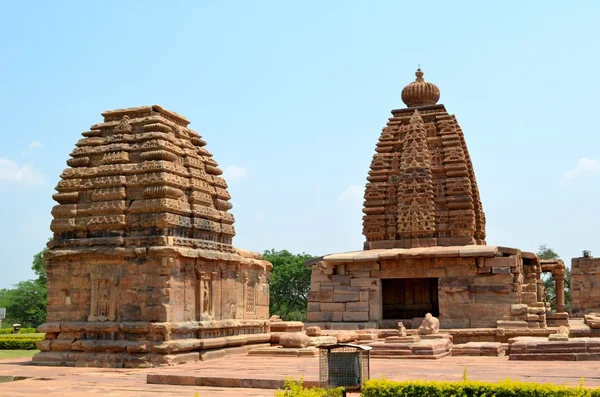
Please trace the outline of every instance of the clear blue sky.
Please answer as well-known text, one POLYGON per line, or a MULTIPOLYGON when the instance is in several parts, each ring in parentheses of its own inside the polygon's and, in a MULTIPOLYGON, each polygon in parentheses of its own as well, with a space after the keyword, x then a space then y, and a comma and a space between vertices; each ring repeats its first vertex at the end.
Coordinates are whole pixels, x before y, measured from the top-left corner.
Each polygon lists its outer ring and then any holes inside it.
POLYGON ((393 108, 404 107, 399 95, 403 86, 412 81, 419 62, 427 80, 437 84, 447 110, 455 114, 464 131, 474 166, 487 218, 488 243, 535 251, 541 243, 552 247, 568 262, 587 248, 599 256, 600 128, 598 123, 600 3, 595 1, 459 2, 344 1, 101 1, 3 1, 0 16, 0 209, 2 250, 0 256, 0 289, 32 277, 31 260, 49 238, 53 189, 81 132, 101 120, 100 111, 158 103, 187 117, 208 142, 208 147, 227 174, 236 222, 235 246, 260 251, 272 248, 316 254, 362 249, 361 221, 362 191, 377 139, 393 108))

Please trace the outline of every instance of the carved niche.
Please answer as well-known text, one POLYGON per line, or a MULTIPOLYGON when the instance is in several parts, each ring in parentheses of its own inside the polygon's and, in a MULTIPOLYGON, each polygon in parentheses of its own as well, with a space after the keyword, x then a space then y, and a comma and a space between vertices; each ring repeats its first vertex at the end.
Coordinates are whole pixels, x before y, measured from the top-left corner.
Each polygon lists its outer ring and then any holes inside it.
POLYGON ((91 301, 90 314, 87 321, 113 321, 117 320, 118 286, 118 269, 112 266, 104 265, 98 265, 93 268, 90 273, 91 289, 91 301))
POLYGON ((212 294, 212 282, 210 273, 201 271, 197 273, 196 284, 196 320, 207 320, 212 319, 213 313, 212 294))

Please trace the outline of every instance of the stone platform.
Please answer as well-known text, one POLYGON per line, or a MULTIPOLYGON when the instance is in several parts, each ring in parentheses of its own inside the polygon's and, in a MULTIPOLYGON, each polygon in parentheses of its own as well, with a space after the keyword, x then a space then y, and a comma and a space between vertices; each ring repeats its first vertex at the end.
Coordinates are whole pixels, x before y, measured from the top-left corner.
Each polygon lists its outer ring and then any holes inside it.
POLYGON ((447 335, 432 335, 431 338, 414 336, 400 337, 391 337, 382 342, 376 342, 368 344, 372 347, 370 354, 371 358, 399 359, 439 359, 451 355, 452 345, 451 337, 447 335))
POLYGON ((509 360, 547 361, 600 361, 600 338, 573 338, 566 340, 549 341, 547 338, 537 338, 519 337, 509 342, 509 360))
POLYGON ((298 348, 285 348, 281 346, 269 346, 267 347, 262 347, 250 350, 248 354, 252 355, 269 356, 280 357, 280 356, 303 357, 318 357, 318 349, 314 347, 298 348))
MULTIPOLYGON (((27 365, 29 358, 0 360, 0 376, 14 376, 28 379, 0 384, 0 395, 8 397, 27 397, 37 395, 49 397, 109 396, 114 397, 172 395, 192 396, 197 392, 200 396, 223 397, 272 397, 275 391, 263 387, 288 377, 303 378, 309 382, 318 382, 318 358, 308 357, 302 358, 290 357, 268 358, 257 356, 237 356, 214 361, 190 363, 174 366, 143 369, 52 367, 27 365), (206 379, 201 386, 176 386, 183 375, 206 379), (148 375, 163 377, 163 384, 147 384, 148 375), (245 384, 238 379, 253 379, 253 384, 245 384), (231 388, 234 384, 254 387, 250 388, 231 388), (212 384, 207 383, 209 378, 213 380, 212 384)), ((579 362, 569 361, 565 362, 549 361, 540 366, 524 361, 509 361, 507 357, 450 357, 440 360, 371 360, 371 379, 384 377, 391 380, 461 380, 465 366, 468 370, 469 379, 493 382, 509 379, 578 386, 581 378, 585 378, 585 387, 600 387, 600 380, 597 376, 600 371, 600 362, 591 361, 583 365, 579 362)), ((353 397, 359 394, 348 394, 353 397)))
POLYGON ((221 320, 216 321, 173 323, 127 322, 64 322, 46 323, 38 328, 39 332, 45 332, 45 339, 36 344, 40 351, 32 359, 32 364, 39 365, 126 368, 148 367, 219 358, 235 354, 245 354, 254 347, 268 347, 272 336, 267 332, 269 325, 267 320, 221 320))
POLYGON ((507 346, 501 343, 497 342, 470 342, 463 344, 454 344, 452 348, 452 356, 486 356, 497 357, 504 356, 507 350, 507 346))

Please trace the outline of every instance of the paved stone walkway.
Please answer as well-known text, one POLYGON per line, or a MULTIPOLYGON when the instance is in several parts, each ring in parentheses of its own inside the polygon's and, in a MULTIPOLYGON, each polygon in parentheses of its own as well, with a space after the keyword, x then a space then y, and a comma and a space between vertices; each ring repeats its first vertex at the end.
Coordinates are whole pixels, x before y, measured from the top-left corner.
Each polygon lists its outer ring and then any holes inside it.
MULTIPOLYGON (((274 390, 162 385, 146 384, 147 374, 176 375, 188 375, 221 378, 226 383, 227 379, 238 378, 265 379, 281 379, 288 376, 316 381, 318 376, 318 359, 310 357, 287 357, 277 358, 269 357, 237 356, 224 359, 169 367, 132 370, 123 369, 44 367, 27 365, 28 359, 10 359, 0 360, 0 376, 23 376, 33 378, 12 382, 0 383, 0 396, 85 396, 90 395, 117 396, 140 396, 175 395, 179 397, 192 396, 196 393, 201 397, 206 396, 227 397, 232 396, 265 397, 274 395, 274 390)), ((577 386, 581 377, 585 377, 585 385, 589 387, 600 387, 600 362, 536 362, 508 361, 507 357, 450 357, 439 360, 394 360, 378 359, 372 360, 371 377, 378 378, 385 374, 387 379, 401 380, 418 379, 441 380, 461 380, 466 365, 469 378, 473 380, 496 381, 508 378, 545 383, 565 384, 577 386)))

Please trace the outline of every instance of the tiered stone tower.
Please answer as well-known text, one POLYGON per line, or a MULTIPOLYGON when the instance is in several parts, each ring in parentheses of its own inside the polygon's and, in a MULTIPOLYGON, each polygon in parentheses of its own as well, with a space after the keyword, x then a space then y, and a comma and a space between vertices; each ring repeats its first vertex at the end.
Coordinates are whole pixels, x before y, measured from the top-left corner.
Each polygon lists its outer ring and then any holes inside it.
POLYGON ((382 131, 371 166, 365 193, 363 232, 366 238, 365 249, 382 248, 401 248, 485 244, 485 220, 473 168, 462 131, 454 115, 449 115, 444 106, 436 104, 441 93, 434 84, 424 81, 422 70, 418 69, 415 81, 405 87, 402 92, 402 99, 409 108, 393 110, 387 125, 382 131))
MULTIPOLYGON (((312 259, 308 264, 312 265, 311 290, 308 297, 308 320, 328 328, 333 322, 337 328, 395 327, 398 321, 417 326, 427 312, 438 317, 443 328, 546 328, 548 308, 540 276, 542 272, 552 272, 559 281, 564 268, 563 262, 541 263, 536 255, 511 248, 485 245, 485 219, 473 168, 463 133, 454 116, 448 113, 443 105, 439 104, 440 91, 434 84, 424 81, 422 71, 417 69, 416 80, 402 89, 402 99, 408 108, 392 110, 392 116, 381 133, 371 165, 365 192, 363 231, 366 240, 363 251, 338 253, 312 259)), ((567 319, 566 313, 558 313, 551 318, 556 324, 567 319)))
POLYGON ((227 185, 200 135, 188 128, 189 120, 158 105, 103 112, 104 122, 93 126, 77 144, 56 188, 54 199, 60 204, 53 208, 51 229, 54 233, 46 258, 48 285, 48 322, 39 328, 47 337, 39 346, 41 352, 33 358, 34 363, 59 365, 144 366, 199 359, 208 349, 269 341, 268 310, 269 302, 268 279, 271 264, 262 260, 260 254, 233 248, 234 222, 227 185))

